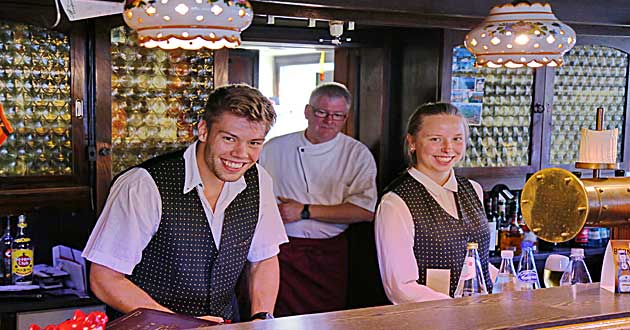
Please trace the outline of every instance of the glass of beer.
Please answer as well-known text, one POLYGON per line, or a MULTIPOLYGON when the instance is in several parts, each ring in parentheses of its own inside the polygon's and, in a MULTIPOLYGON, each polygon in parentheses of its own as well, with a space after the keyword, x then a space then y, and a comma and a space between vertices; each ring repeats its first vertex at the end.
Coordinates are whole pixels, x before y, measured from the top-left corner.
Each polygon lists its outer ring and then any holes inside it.
POLYGON ((567 267, 569 263, 569 258, 565 256, 557 254, 552 254, 547 257, 545 264, 543 276, 544 284, 546 288, 555 287, 560 286, 560 280, 564 271, 567 267))

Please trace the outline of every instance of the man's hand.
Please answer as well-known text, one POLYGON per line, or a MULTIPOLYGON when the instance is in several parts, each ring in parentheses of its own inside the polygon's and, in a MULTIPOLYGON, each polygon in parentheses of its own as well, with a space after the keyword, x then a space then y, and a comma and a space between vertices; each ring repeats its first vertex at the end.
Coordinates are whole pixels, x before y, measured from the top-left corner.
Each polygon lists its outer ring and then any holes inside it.
POLYGON ((214 322, 222 324, 223 322, 224 324, 224 319, 220 317, 208 315, 207 316, 203 316, 197 317, 197 318, 214 322))
POLYGON ((281 203, 278 206, 282 219, 285 224, 293 222, 301 219, 301 213, 305 205, 303 204, 291 199, 282 197, 278 197, 281 203))

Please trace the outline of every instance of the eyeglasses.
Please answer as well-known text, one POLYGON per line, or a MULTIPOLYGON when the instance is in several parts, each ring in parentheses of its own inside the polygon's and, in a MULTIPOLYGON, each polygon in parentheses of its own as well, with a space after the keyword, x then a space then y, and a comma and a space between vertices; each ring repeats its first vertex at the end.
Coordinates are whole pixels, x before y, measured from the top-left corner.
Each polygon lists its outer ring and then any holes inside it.
POLYGON ((347 115, 346 113, 336 112, 329 112, 325 110, 309 105, 313 110, 313 113, 316 117, 321 118, 325 118, 329 116, 334 120, 337 121, 342 121, 346 119, 347 115))

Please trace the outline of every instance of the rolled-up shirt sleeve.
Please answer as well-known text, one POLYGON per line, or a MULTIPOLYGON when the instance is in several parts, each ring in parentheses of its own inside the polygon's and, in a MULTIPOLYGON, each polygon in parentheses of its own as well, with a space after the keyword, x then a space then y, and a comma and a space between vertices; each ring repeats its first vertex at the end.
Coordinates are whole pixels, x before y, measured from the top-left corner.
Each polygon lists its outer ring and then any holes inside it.
POLYGON ((363 208, 371 212, 375 211, 377 200, 377 191, 376 180, 377 170, 375 161, 372 155, 366 147, 364 150, 356 160, 355 166, 357 166, 354 177, 347 188, 347 193, 343 201, 363 208))
POLYGON ((158 229, 161 216, 161 200, 159 192, 155 183, 147 171, 140 168, 134 168, 120 176, 112 185, 108 199, 95 227, 92 232, 83 252, 83 256, 90 261, 107 267, 124 274, 131 274, 134 268, 141 260, 142 252, 158 229))
POLYGON ((271 177, 262 166, 258 166, 260 189, 259 187, 260 201, 259 220, 255 230, 249 252, 247 258, 249 262, 258 262, 274 256, 278 254, 280 245, 288 242, 288 238, 278 209, 273 190, 273 182, 271 177))
POLYGON ((443 299, 449 299, 449 296, 435 291, 424 285, 417 284, 419 273, 413 249, 415 232, 411 213, 402 199, 393 192, 388 192, 382 199, 377 211, 375 223, 375 231, 378 259, 381 276, 386 294, 392 303, 397 304, 443 299))

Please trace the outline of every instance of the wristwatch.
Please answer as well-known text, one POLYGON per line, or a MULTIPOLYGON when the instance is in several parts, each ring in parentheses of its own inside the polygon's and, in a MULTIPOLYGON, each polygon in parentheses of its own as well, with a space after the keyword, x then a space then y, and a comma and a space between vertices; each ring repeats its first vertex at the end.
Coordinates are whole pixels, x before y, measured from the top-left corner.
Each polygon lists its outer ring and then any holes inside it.
POLYGON ((255 314, 253 314, 250 318, 250 320, 259 319, 264 320, 268 319, 272 319, 274 318, 272 314, 267 312, 259 312, 255 314))
POLYGON ((310 215, 309 206, 311 205, 307 204, 304 204, 303 210, 301 212, 301 219, 310 219, 310 215))

